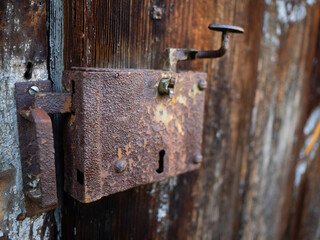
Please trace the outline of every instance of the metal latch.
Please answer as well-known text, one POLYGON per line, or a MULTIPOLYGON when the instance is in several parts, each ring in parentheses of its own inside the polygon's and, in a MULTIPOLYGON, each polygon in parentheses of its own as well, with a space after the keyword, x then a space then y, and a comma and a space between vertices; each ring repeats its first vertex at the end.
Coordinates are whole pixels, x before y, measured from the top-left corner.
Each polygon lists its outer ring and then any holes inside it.
POLYGON ((15 95, 17 111, 17 117, 19 134, 20 152, 22 170, 23 184, 23 189, 25 194, 27 215, 32 216, 42 212, 55 208, 58 204, 56 186, 56 174, 55 165, 54 146, 52 126, 50 115, 58 112, 63 113, 71 111, 71 95, 68 93, 52 93, 51 81, 38 81, 36 82, 18 82, 15 86, 15 95))
POLYGON ((168 49, 166 70, 114 69, 74 68, 63 73, 64 93, 52 93, 50 81, 16 83, 16 97, 18 117, 20 148, 24 189, 27 201, 28 216, 57 206, 55 162, 51 119, 50 115, 56 113, 64 113, 64 137, 63 150, 64 154, 65 190, 76 199, 82 202, 92 202, 102 197, 140 185, 158 181, 199 168, 202 158, 201 152, 205 89, 206 85, 206 73, 196 72, 176 72, 176 65, 178 61, 198 58, 223 56, 228 46, 227 31, 239 32, 244 31, 237 27, 222 25, 209 25, 210 29, 222 31, 223 44, 219 51, 202 51, 186 49, 168 49))

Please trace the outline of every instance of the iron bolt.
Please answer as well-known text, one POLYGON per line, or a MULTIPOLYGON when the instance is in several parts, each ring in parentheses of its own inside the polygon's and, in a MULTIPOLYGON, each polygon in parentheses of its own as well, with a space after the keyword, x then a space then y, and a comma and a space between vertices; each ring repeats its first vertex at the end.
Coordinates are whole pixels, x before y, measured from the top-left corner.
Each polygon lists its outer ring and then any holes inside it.
POLYGON ((193 162, 194 164, 198 164, 201 163, 203 158, 201 154, 198 154, 193 157, 193 162))
POLYGON ((203 79, 198 82, 198 86, 199 90, 203 91, 203 90, 207 88, 207 81, 203 79))
POLYGON ((29 94, 32 96, 36 94, 37 92, 38 94, 40 90, 39 89, 37 86, 31 86, 29 89, 29 94))
POLYGON ((118 161, 117 161, 114 167, 116 172, 119 173, 123 172, 125 170, 127 166, 127 165, 126 161, 125 161, 121 159, 118 161))

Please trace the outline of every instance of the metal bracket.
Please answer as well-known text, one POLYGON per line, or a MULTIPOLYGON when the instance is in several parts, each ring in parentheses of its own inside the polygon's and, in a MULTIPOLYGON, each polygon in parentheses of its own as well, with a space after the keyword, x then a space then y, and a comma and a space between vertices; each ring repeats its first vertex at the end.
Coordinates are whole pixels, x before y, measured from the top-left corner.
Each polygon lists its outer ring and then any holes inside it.
POLYGON ((51 93, 52 87, 50 81, 39 81, 37 82, 18 82, 15 86, 15 92, 17 111, 17 116, 19 135, 21 164, 22 166, 23 188, 25 195, 27 216, 32 216, 55 208, 58 204, 56 186, 56 176, 53 137, 52 124, 49 114, 53 113, 71 111, 71 99, 70 94, 51 93))

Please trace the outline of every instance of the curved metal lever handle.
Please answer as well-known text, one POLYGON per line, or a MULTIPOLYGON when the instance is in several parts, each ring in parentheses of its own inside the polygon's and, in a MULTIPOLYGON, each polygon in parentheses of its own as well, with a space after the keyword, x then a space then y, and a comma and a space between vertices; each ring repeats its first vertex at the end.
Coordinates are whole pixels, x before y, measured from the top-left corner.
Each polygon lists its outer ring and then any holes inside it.
POLYGON ((176 72, 177 68, 177 61, 192 60, 202 58, 215 58, 222 57, 226 52, 228 48, 229 38, 228 33, 244 33, 244 29, 240 27, 236 26, 228 25, 215 24, 211 24, 207 27, 211 30, 218 31, 222 32, 221 47, 217 50, 199 51, 195 49, 179 48, 168 48, 164 54, 165 59, 164 64, 164 69, 168 69, 169 71, 176 72))
POLYGON ((195 57, 196 58, 215 58, 222 57, 226 52, 228 48, 229 38, 228 32, 229 33, 244 33, 244 29, 240 27, 236 26, 219 24, 211 24, 207 27, 211 30, 218 31, 222 32, 221 46, 220 49, 216 50, 200 51, 198 51, 195 57))

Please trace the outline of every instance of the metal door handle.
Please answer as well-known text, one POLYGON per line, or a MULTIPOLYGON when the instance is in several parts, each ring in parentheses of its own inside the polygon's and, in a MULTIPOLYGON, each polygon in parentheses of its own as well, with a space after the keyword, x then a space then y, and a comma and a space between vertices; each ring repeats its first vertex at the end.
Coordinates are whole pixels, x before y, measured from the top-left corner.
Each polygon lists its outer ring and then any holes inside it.
POLYGON ((200 51, 199 50, 195 56, 195 58, 215 58, 222 57, 226 52, 228 48, 229 38, 228 32, 229 33, 236 33, 240 34, 244 33, 244 29, 240 27, 236 26, 219 24, 211 24, 207 27, 211 30, 218 31, 222 32, 221 45, 220 49, 216 50, 200 51))
POLYGON ((219 24, 211 24, 207 27, 211 30, 218 31, 222 32, 221 47, 217 50, 210 50, 200 51, 195 49, 181 48, 170 48, 166 50, 165 54, 164 69, 168 69, 172 72, 176 72, 176 66, 178 61, 189 60, 199 59, 204 58, 215 58, 222 57, 226 52, 228 48, 229 38, 228 33, 244 33, 244 29, 238 26, 227 25, 219 24))

